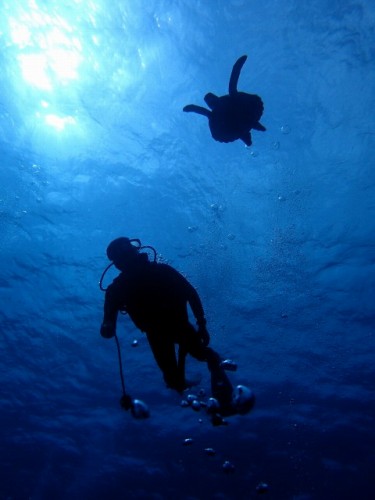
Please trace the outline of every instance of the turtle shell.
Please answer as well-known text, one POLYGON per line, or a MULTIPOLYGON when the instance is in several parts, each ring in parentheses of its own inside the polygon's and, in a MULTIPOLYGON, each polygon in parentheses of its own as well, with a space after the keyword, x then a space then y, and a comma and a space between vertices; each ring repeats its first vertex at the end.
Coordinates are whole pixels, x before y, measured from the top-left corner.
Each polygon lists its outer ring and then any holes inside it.
POLYGON ((263 103, 260 97, 254 94, 250 94, 242 92, 236 92, 235 94, 222 96, 216 99, 209 118, 209 125, 213 138, 220 142, 228 143, 239 139, 247 133, 253 128, 255 128, 263 113, 263 103))

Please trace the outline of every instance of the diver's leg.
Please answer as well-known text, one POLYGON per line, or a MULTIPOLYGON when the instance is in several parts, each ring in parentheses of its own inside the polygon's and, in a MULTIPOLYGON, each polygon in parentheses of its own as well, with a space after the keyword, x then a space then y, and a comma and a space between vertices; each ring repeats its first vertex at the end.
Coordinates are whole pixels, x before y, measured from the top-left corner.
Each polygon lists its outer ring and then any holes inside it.
POLYGON ((178 358, 177 367, 179 380, 183 381, 184 388, 186 388, 185 369, 185 365, 186 357, 187 353, 184 347, 184 346, 179 345, 178 352, 178 358))
POLYGON ((197 332, 191 324, 184 333, 183 338, 184 346, 187 352, 196 359, 200 361, 206 361, 211 377, 211 384, 212 396, 217 399, 223 412, 224 413, 230 409, 232 399, 233 387, 224 369, 221 365, 222 360, 219 354, 211 348, 203 346, 200 340, 197 332))
POLYGON ((212 396, 218 400, 222 412, 225 413, 230 410, 232 398, 233 387, 224 369, 221 365, 221 359, 217 352, 209 347, 204 348, 208 366, 211 376, 211 384, 212 396))
POLYGON ((156 332, 147 333, 147 338, 153 354, 158 365, 163 374, 164 379, 168 387, 181 391, 184 389, 184 382, 181 377, 176 358, 175 346, 173 340, 165 337, 165 334, 156 332))

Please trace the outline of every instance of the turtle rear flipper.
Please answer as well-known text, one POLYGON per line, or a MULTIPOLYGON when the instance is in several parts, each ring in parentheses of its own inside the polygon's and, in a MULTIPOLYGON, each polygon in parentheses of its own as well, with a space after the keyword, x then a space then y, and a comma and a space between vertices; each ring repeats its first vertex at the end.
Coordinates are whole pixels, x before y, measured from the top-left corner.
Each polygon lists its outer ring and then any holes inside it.
POLYGON ((229 85, 229 94, 231 95, 237 92, 237 85, 241 70, 248 56, 244 55, 243 54, 236 62, 233 67, 230 78, 229 85))
POLYGON ((266 129, 260 122, 256 122, 252 127, 254 129, 260 131, 266 131, 266 129))
POLYGON ((211 113, 211 111, 204 108, 203 107, 192 104, 188 105, 183 108, 183 111, 188 112, 195 112, 195 113, 203 115, 207 117, 210 117, 211 113))
POLYGON ((250 132, 247 132, 240 137, 240 138, 246 145, 247 146, 251 146, 252 142, 252 140, 250 132))
POLYGON ((204 100, 209 107, 210 109, 214 109, 214 108, 219 100, 219 97, 218 97, 212 93, 207 93, 204 98, 204 100))

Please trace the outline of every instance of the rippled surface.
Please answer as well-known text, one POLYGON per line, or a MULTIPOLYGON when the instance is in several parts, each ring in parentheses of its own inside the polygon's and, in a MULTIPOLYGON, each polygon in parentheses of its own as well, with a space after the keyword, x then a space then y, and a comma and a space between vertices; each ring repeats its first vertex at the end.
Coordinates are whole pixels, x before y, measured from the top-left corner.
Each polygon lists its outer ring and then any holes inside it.
MULTIPOLYGON (((267 498, 320 499, 373 498, 374 426, 373 374, 374 328, 374 115, 374 9, 369 2, 336 2, 320 0, 309 5, 287 0, 281 9, 277 1, 148 2, 60 1, 5 0, 0 7, 0 183, 1 273, 0 277, 1 409, 1 467, 0 498, 68 499, 130 498, 255 499, 260 482, 268 484, 267 498), (129 393, 147 402, 152 416, 146 421, 135 421, 118 406, 121 391, 115 344, 99 337, 103 297, 97 285, 106 262, 105 249, 110 240, 120 235, 141 238, 143 243, 154 245, 163 258, 187 275, 202 296, 214 347, 239 365, 231 380, 253 387, 258 403, 250 416, 231 418, 228 427, 213 428, 204 414, 180 407, 180 398, 166 389, 143 336, 124 317, 118 326, 129 393), (262 96, 266 133, 253 132, 253 145, 249 150, 241 143, 221 144, 212 140, 205 118, 181 112, 188 102, 203 105, 206 92, 225 95, 233 62, 242 54, 248 54, 238 88, 262 96), (229 474, 222 467, 226 461, 235 467, 229 474)), ((188 373, 201 375, 201 387, 210 390, 205 366, 189 360, 188 373)))

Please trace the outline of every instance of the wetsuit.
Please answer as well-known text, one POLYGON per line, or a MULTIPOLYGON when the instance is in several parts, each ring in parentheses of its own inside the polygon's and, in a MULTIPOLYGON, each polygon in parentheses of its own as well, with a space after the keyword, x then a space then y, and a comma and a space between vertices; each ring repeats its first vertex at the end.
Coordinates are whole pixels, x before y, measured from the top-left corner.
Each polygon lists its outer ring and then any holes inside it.
POLYGON ((198 294, 192 285, 177 271, 167 264, 156 263, 145 260, 140 260, 137 264, 119 275, 107 289, 105 298, 104 315, 101 331, 103 337, 109 338, 115 335, 118 312, 123 311, 127 313, 138 328, 146 334, 155 359, 163 374, 167 386, 180 391, 186 389, 184 360, 187 353, 201 361, 206 361, 211 374, 211 383, 214 394, 220 387, 220 398, 229 402, 232 394, 232 387, 226 375, 220 366, 220 356, 203 341, 201 331, 206 333, 204 311, 198 294), (188 320, 187 304, 189 304, 197 322, 198 332, 188 320), (176 359, 175 344, 179 344, 179 359, 176 359))

